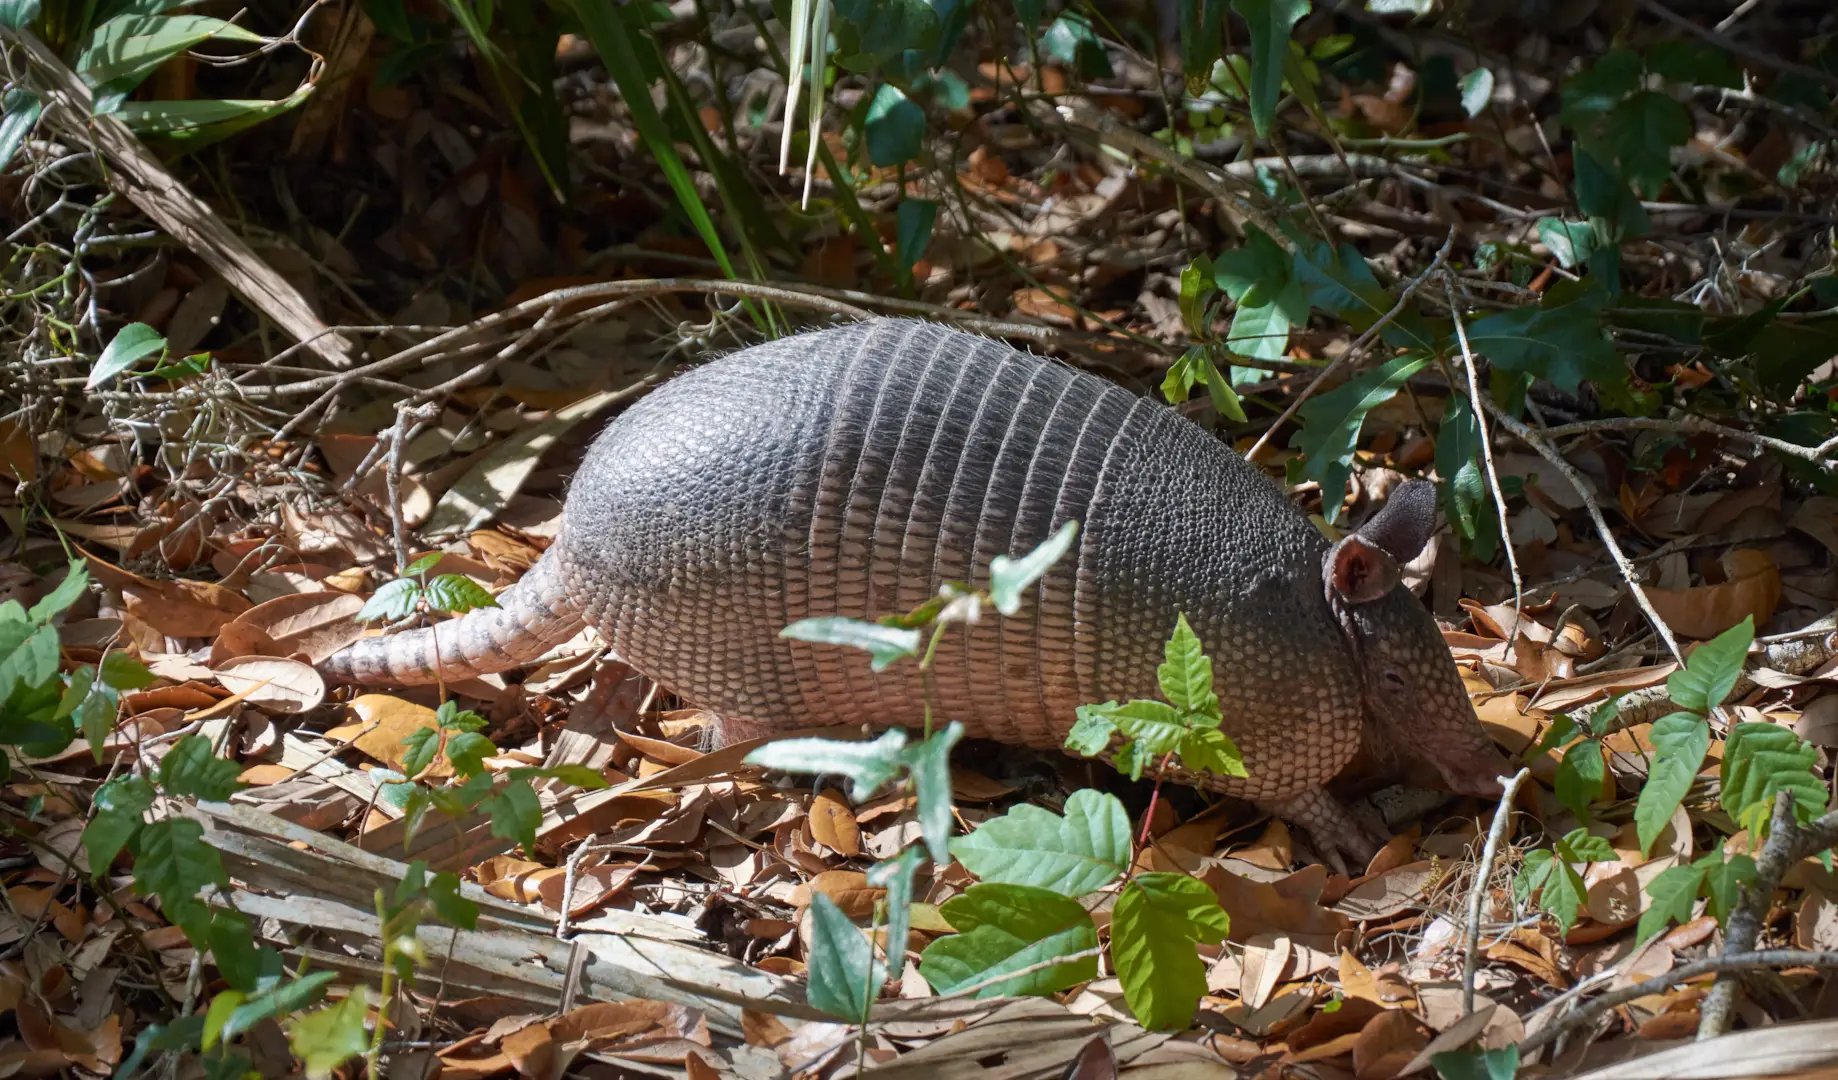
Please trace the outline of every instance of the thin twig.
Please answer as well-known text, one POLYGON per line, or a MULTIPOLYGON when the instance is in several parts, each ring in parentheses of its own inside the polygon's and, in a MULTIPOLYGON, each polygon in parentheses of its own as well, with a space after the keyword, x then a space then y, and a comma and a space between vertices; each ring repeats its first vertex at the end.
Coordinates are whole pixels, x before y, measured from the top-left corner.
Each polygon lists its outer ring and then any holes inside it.
MULTIPOLYGON (((1281 416, 1263 432, 1244 457, 1253 463, 1273 434, 1293 417, 1300 408, 1331 375, 1344 365, 1349 365, 1357 361, 1384 328, 1401 314, 1418 288, 1442 267, 1451 251, 1458 230, 1451 226, 1448 236, 1428 267, 1410 281, 1400 293, 1393 307, 1355 340, 1350 347, 1319 373, 1311 383, 1290 403, 1281 416)), ((1344 492, 1332 493, 1323 491, 1323 498, 1344 498, 1344 492)))
POLYGON ((1484 465, 1496 506, 1502 544, 1505 549, 1514 591, 1514 624, 1509 630, 1507 641, 1515 641, 1523 607, 1524 589, 1523 580, 1511 536, 1506 501, 1493 457, 1490 432, 1486 422, 1486 411, 1481 401, 1477 367, 1449 275, 1445 275, 1444 284, 1450 312, 1457 334, 1468 384, 1470 403, 1478 430, 1484 465))
POLYGON ((1474 1011, 1476 969, 1478 961, 1482 908, 1500 843, 1507 832, 1517 794, 1529 775, 1529 768, 1521 768, 1511 779, 1501 778, 1504 786, 1483 850, 1469 897, 1463 975, 1463 1016, 1474 1011))
POLYGON ((1732 955, 1728 954, 1689 963, 1664 974, 1590 1000, 1575 1011, 1529 1034, 1517 1045, 1522 1060, 1568 1031, 1590 1025, 1613 1008, 1649 995, 1664 993, 1679 984, 1707 974, 1766 970, 1804 966, 1838 970, 1838 951, 1766 950, 1732 955))
POLYGON ((570 914, 573 903, 573 894, 580 862, 593 848, 597 839, 597 832, 589 835, 570 855, 566 864, 562 898, 555 933, 557 939, 566 940, 570 926, 570 914))
POLYGON ((1648 430, 1683 433, 1715 434, 1721 437, 1747 442, 1756 447, 1773 450, 1816 463, 1838 453, 1838 436, 1814 446, 1793 443, 1770 436, 1729 427, 1694 416, 1682 416, 1673 418, 1643 417, 1624 417, 1604 418, 1546 428, 1542 432, 1545 437, 1555 439, 1607 430, 1648 430))
POLYGON ((1684 664, 1683 654, 1670 628, 1657 613, 1639 580, 1635 568, 1619 544, 1588 484, 1574 466, 1551 446, 1547 439, 1501 408, 1488 396, 1476 388, 1486 411, 1517 438, 1531 447, 1554 466, 1574 488, 1634 598, 1675 660, 1684 664))
POLYGON ((1650 13, 1727 51, 1780 71, 1793 73, 1831 88, 1838 88, 1838 77, 1819 69, 1781 58, 1742 44, 1734 39, 1714 30, 1705 28, 1677 14, 1655 0, 1642 0, 1641 6, 1650 13))

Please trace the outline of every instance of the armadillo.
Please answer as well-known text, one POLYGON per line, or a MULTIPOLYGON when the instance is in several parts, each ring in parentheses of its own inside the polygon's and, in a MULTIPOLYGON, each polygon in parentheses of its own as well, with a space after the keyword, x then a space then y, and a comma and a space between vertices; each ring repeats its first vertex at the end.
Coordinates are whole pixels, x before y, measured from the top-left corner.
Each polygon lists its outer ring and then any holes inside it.
POLYGON ((1074 547, 1029 590, 1019 614, 952 626, 933 657, 937 718, 962 722, 969 736, 1042 749, 1060 749, 1081 704, 1156 697, 1164 645, 1182 613, 1212 658, 1225 731, 1239 746, 1248 777, 1179 774, 1177 778, 1242 798, 1306 831, 1329 862, 1367 858, 1384 839, 1325 789, 1364 745, 1427 761, 1453 794, 1497 795, 1505 761, 1480 726, 1434 619, 1399 577, 1435 529, 1434 485, 1410 480, 1363 527, 1332 544, 1272 480, 1181 413, 1088 372, 977 335, 911 319, 875 319, 791 335, 731 353, 675 376, 628 408, 596 437, 572 481, 555 543, 497 602, 437 626, 362 639, 321 665, 335 682, 410 685, 517 668, 590 625, 629 665, 719 717, 726 740, 829 724, 920 727, 925 691, 914 663, 875 672, 856 649, 786 639, 779 631, 806 616, 876 618, 917 608, 948 582, 978 582, 995 556, 1030 552, 1069 520, 1079 524, 1074 547))

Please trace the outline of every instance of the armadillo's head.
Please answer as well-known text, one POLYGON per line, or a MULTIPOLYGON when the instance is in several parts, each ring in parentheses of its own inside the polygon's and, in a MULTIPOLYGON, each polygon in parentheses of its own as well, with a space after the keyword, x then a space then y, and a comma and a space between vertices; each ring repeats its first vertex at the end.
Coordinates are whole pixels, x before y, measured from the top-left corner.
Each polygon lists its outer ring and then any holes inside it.
POLYGON ((1452 793, 1498 797, 1498 778, 1510 771, 1505 759, 1485 733, 1474 712, 1447 647, 1429 613, 1401 582, 1401 566, 1415 558, 1432 536, 1435 522, 1435 487, 1430 482, 1413 480, 1398 487, 1382 510, 1357 531, 1332 546, 1323 560, 1326 596, 1339 621, 1362 676, 1366 711, 1390 747, 1434 765, 1452 793))

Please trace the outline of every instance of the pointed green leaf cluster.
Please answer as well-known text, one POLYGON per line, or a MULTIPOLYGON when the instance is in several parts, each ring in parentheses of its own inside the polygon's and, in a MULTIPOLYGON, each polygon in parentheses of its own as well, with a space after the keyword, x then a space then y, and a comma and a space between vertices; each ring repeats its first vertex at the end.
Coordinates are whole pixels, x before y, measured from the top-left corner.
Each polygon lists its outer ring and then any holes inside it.
POLYGON ((780 631, 779 637, 815 643, 846 645, 870 652, 872 671, 881 671, 902 658, 917 655, 922 637, 917 629, 896 627, 842 617, 831 616, 803 619, 791 624, 780 631))
POLYGON ((1216 944, 1226 939, 1231 925, 1216 896, 1205 883, 1179 873, 1143 873, 1126 883, 1113 908, 1110 931, 1112 958, 1132 1012, 1143 1027, 1153 1030, 1181 1029, 1191 1023, 1199 1000, 1206 993, 1205 966, 1195 947, 1196 943, 1216 944))
POLYGON ((1174 754, 1188 768, 1239 777, 1247 776, 1238 747, 1223 731, 1218 699, 1212 688, 1212 665, 1183 613, 1165 647, 1165 660, 1157 672, 1166 702, 1145 699, 1081 706, 1064 743, 1069 750, 1091 758, 1107 751, 1120 738, 1111 754, 1115 766, 1136 779, 1174 754))
POLYGON ((1790 728, 1764 721, 1739 723, 1732 728, 1725 743, 1721 772, 1721 806, 1759 843, 1767 839, 1777 794, 1792 792, 1795 816, 1801 822, 1809 821, 1825 812, 1829 792, 1815 771, 1818 760, 1818 749, 1798 737, 1790 728))
MULTIPOLYGON (((1292 479, 1318 481, 1324 491, 1343 491, 1352 471, 1352 461, 1361 429, 1369 413, 1395 396, 1408 379, 1431 362, 1429 356, 1405 351, 1384 364, 1362 372, 1330 391, 1314 395, 1297 412, 1302 426, 1295 443, 1305 457, 1291 464, 1292 479)), ((1343 500, 1324 499, 1323 512, 1331 524, 1339 518, 1343 500)))
POLYGON ((1574 924, 1585 898, 1585 884, 1576 866, 1593 862, 1612 861, 1617 857, 1608 841, 1579 827, 1557 841, 1554 850, 1537 849, 1527 854, 1515 882, 1515 895, 1520 903, 1536 898, 1539 908, 1552 916, 1566 934, 1574 924))
POLYGON ((1736 901, 1740 886, 1755 881, 1757 868, 1753 859, 1746 855, 1727 856, 1719 849, 1710 851, 1691 864, 1669 867, 1648 884, 1645 890, 1652 902, 1637 924, 1637 943, 1643 943, 1673 923, 1683 923, 1690 920, 1696 901, 1701 897, 1707 900, 1710 912, 1721 922, 1725 922, 1736 901))
POLYGON ((1237 305, 1226 341, 1234 352, 1259 359, 1279 359, 1287 353, 1291 327, 1308 323, 1309 300, 1301 281, 1295 276, 1293 256, 1261 229, 1249 224, 1245 226, 1246 243, 1213 259, 1214 281, 1237 305))
POLYGON ((1163 394, 1171 404, 1181 404, 1187 400, 1196 386, 1204 384, 1216 411, 1231 422, 1242 423, 1247 420, 1241 402, 1231 384, 1219 370, 1205 346, 1193 345, 1170 367, 1161 386, 1163 394))

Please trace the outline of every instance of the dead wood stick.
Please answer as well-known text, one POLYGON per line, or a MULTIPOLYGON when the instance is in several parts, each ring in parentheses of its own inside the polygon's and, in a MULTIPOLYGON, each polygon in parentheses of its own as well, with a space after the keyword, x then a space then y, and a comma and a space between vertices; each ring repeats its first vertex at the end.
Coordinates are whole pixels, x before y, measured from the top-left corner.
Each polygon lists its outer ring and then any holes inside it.
POLYGON ((350 369, 358 358, 355 344, 323 323, 299 290, 261 259, 219 214, 181 182, 115 115, 95 115, 90 87, 50 48, 29 31, 0 27, 0 40, 18 45, 29 60, 46 103, 45 116, 72 141, 93 146, 113 188, 128 198, 162 229, 210 265, 240 297, 335 368, 350 369))

